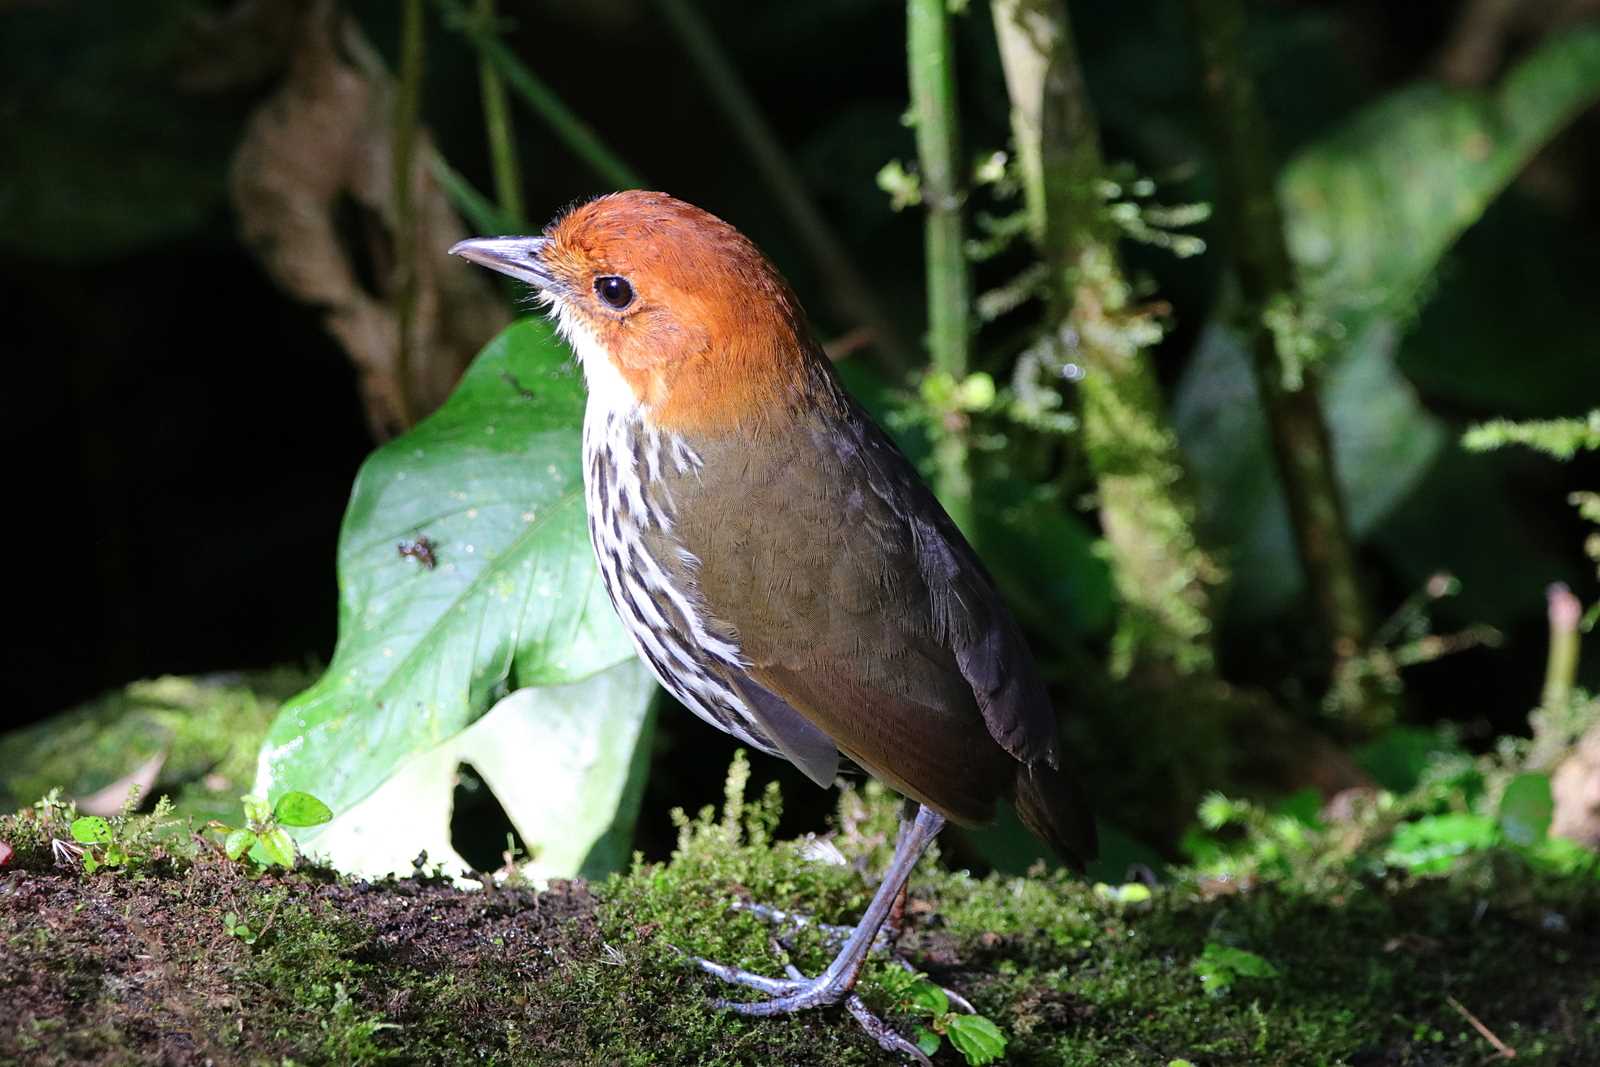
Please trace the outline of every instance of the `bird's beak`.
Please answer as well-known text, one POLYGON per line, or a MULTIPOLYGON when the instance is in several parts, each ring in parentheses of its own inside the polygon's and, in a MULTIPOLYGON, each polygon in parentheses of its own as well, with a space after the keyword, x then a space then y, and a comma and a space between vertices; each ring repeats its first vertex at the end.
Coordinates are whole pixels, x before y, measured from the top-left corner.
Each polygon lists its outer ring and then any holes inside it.
POLYGON ((478 238, 460 241, 449 249, 449 253, 520 280, 543 291, 557 288, 556 280, 542 260, 541 255, 550 242, 547 237, 512 237, 478 238))

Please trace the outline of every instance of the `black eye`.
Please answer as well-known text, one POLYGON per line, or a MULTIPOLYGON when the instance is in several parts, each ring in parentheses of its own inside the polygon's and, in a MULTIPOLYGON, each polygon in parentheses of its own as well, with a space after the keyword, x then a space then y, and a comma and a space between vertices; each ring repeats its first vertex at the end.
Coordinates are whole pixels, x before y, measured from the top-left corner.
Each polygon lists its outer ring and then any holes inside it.
POLYGON ((631 285, 626 279, 619 276, 603 276, 596 279, 594 286, 596 293, 603 302, 614 309, 620 310, 625 308, 632 302, 634 294, 631 285))

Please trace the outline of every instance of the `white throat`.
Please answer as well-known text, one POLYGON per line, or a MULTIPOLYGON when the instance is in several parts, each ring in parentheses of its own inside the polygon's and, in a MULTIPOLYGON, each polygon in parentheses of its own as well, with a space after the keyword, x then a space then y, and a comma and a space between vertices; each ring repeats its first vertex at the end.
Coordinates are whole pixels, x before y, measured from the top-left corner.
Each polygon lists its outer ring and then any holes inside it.
POLYGON ((553 307, 557 330, 573 349, 583 368, 588 394, 586 416, 624 415, 633 416, 641 413, 643 405, 631 386, 618 370, 591 330, 559 300, 553 300, 553 307))

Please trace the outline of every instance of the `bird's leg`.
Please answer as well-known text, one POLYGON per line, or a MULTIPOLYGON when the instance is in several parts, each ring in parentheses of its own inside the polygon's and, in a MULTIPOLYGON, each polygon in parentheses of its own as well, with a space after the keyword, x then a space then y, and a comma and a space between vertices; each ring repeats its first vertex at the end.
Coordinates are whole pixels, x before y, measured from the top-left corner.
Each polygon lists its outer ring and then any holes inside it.
MULTIPOLYGON (((748 1002, 717 1000, 715 1005, 747 1015, 770 1016, 834 1004, 850 999, 849 1009, 860 1020, 871 1013, 851 994, 883 924, 901 896, 915 864, 942 827, 945 819, 927 807, 919 807, 914 819, 902 821, 893 856, 882 881, 862 917, 828 967, 814 979, 793 972, 787 980, 768 977, 700 958, 694 960, 702 969, 732 983, 742 985, 770 994, 770 999, 748 1002)), ((911 1046, 876 1019, 871 1026, 864 1020, 863 1025, 882 1046, 904 1052, 911 1046)))
MULTIPOLYGON (((799 930, 810 928, 819 931, 829 945, 843 945, 852 931, 853 927, 821 922, 804 913, 792 912, 756 902, 735 900, 731 906, 774 925, 799 930)), ((891 962, 909 973, 920 973, 908 959, 896 950, 902 929, 909 888, 908 881, 902 887, 869 950, 871 954, 883 953, 889 955, 891 962)), ((947 987, 940 986, 950 1003, 958 1010, 970 1014, 976 1014, 976 1008, 960 993, 947 987)))

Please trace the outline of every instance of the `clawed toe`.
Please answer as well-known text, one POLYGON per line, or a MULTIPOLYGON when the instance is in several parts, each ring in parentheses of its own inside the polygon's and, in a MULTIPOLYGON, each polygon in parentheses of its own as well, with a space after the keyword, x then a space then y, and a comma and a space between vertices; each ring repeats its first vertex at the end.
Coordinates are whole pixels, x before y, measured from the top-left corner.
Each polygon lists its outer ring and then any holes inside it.
MULTIPOLYGON (((794 993, 806 984, 803 978, 776 979, 697 956, 689 956, 688 959, 701 969, 731 984, 741 985, 775 995, 782 996, 794 993)), ((723 1006, 725 1002, 718 1001, 717 1006, 723 1006)))
MULTIPOLYGON (((772 951, 783 960, 787 978, 774 978, 685 953, 685 958, 704 971, 730 983, 757 990, 767 996, 753 1001, 715 1000, 715 1006, 747 1016, 767 1017, 844 1003, 848 1011, 881 1048, 908 1056, 918 1063, 932 1067, 925 1054, 871 1012, 853 991, 870 954, 875 951, 892 953, 906 901, 906 884, 917 860, 943 824, 942 816, 928 808, 919 806, 915 818, 903 820, 889 868, 857 925, 848 933, 830 965, 816 978, 808 978, 790 963, 783 945, 773 938, 772 951)), ((824 935, 835 932, 811 919, 759 905, 744 904, 740 907, 776 924, 823 926, 824 935)), ((951 1002, 970 1010, 964 999, 954 995, 951 1002)), ((898 963, 910 969, 910 965, 896 957, 898 963)))
POLYGON ((758 990, 769 995, 768 1000, 738 1001, 720 998, 711 1001, 714 1007, 753 1017, 765 1017, 802 1011, 843 1002, 851 1015, 868 1035, 884 1050, 901 1054, 926 1067, 931 1067, 931 1061, 917 1047, 871 1011, 859 996, 842 982, 827 975, 809 979, 790 963, 784 965, 789 978, 780 979, 762 975, 700 957, 689 956, 690 960, 703 970, 727 982, 758 990))
POLYGON ((896 1031, 869 1010, 858 995, 852 993, 846 1000, 847 1008, 865 1032, 887 1051, 901 1053, 924 1067, 932 1067, 931 1060, 918 1047, 896 1031))
MULTIPOLYGON (((812 929, 821 933, 826 941, 832 944, 840 943, 852 932, 851 928, 822 922, 804 913, 788 911, 756 902, 736 899, 729 905, 735 910, 747 913, 778 927, 788 927, 794 930, 812 929)), ((886 923, 873 940, 870 951, 874 954, 888 954, 893 964, 910 973, 920 973, 910 961, 895 951, 899 930, 886 923)), ((976 1008, 961 994, 947 987, 939 986, 954 1009, 969 1014, 976 1014, 976 1008)), ((796 971, 792 977, 800 977, 796 971)))

